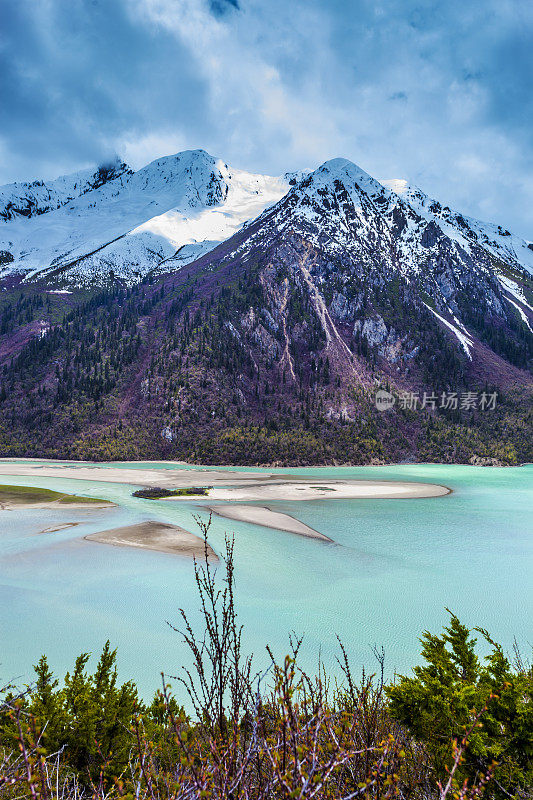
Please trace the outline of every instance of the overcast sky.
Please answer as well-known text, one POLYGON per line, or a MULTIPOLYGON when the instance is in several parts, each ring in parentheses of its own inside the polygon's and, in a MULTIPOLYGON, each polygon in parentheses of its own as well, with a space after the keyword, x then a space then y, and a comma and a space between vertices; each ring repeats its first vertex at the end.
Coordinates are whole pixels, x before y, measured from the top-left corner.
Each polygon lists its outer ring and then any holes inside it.
POLYGON ((201 147, 236 167, 273 174, 318 165, 331 157, 347 157, 378 178, 402 177, 465 213, 498 222, 533 240, 533 2, 527 0, 123 0, 0 0, 1 27, 0 38, 0 182, 52 177, 103 161, 117 152, 136 169, 158 156, 201 147))

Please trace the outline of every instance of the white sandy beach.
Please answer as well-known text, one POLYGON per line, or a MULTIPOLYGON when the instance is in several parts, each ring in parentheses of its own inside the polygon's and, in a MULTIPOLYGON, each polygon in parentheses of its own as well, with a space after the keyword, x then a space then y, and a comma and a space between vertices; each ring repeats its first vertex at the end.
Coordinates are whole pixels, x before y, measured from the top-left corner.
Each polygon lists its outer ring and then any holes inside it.
POLYGON ((326 481, 305 479, 295 479, 291 476, 284 480, 274 480, 234 487, 214 486, 209 493, 209 499, 232 501, 298 501, 324 499, 409 499, 434 497, 446 495, 450 490, 446 487, 434 484, 398 482, 351 480, 326 481))

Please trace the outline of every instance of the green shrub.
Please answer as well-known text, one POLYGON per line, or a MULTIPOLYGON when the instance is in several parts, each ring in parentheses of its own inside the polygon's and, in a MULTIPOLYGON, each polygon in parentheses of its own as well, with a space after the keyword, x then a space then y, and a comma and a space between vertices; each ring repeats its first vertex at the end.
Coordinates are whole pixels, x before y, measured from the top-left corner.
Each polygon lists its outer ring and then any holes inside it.
POLYGON ((471 780, 483 773, 496 761, 493 797, 526 797, 525 792, 533 786, 533 671, 518 655, 513 666, 506 657, 500 645, 496 644, 485 630, 476 628, 492 650, 483 660, 476 653, 476 640, 452 613, 450 623, 441 636, 425 632, 421 640, 425 664, 414 668, 412 677, 402 676, 396 684, 387 688, 391 714, 408 728, 417 740, 426 743, 435 760, 436 768, 441 770, 452 761, 452 741, 461 739, 473 725, 457 776, 471 780))

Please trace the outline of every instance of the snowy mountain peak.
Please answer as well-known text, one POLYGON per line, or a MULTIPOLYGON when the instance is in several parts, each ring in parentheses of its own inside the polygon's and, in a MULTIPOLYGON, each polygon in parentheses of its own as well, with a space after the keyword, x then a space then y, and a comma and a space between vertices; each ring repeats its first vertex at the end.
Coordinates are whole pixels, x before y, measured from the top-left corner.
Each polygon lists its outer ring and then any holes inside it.
POLYGON ((326 162, 308 176, 310 183, 316 185, 334 185, 335 182, 340 182, 347 190, 359 188, 370 194, 383 192, 383 186, 360 167, 348 159, 342 158, 336 158, 326 162))
POLYGON ((348 159, 336 158, 326 162, 314 171, 307 174, 293 187, 284 200, 280 201, 276 217, 278 225, 283 226, 293 222, 295 218, 301 220, 304 225, 313 227, 307 234, 313 237, 329 236, 336 247, 344 247, 363 232, 367 232, 372 228, 377 236, 385 232, 380 218, 381 210, 376 201, 384 196, 388 197, 391 193, 361 168, 348 159))
POLYGON ((132 190, 137 191, 163 193, 168 196, 175 206, 195 208, 203 206, 212 206, 224 201, 228 191, 227 167, 203 150, 193 150, 180 153, 155 160, 129 177, 128 184, 132 190), (224 174, 219 167, 225 167, 224 174))
POLYGON ((84 170, 49 182, 15 183, 0 188, 0 275, 19 274, 24 282, 40 278, 69 285, 85 285, 119 279, 134 284, 150 271, 165 272, 176 270, 205 254, 267 210, 280 231, 297 218, 306 229, 306 234, 322 240, 329 237, 333 248, 359 250, 396 247, 398 268, 404 275, 419 271, 429 251, 443 236, 467 253, 481 247, 486 262, 533 270, 533 248, 499 226, 483 223, 455 212, 401 179, 379 182, 353 162, 344 158, 330 159, 313 171, 290 172, 279 178, 237 170, 203 150, 189 150, 157 159, 134 172, 120 159, 91 170, 84 170))
POLYGON ((318 174, 328 173, 335 177, 348 177, 354 179, 360 178, 372 180, 370 175, 349 159, 338 157, 325 162, 314 172, 318 174))

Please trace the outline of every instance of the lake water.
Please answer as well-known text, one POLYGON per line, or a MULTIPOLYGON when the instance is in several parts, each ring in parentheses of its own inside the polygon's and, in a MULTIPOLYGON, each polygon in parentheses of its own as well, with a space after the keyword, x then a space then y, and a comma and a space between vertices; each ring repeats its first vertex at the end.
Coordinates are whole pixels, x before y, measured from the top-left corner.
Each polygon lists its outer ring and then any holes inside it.
MULTIPOLYGON (((221 553, 226 530, 235 534, 237 599, 246 648, 255 653, 258 667, 266 664, 266 643, 282 658, 288 650, 288 633, 305 634, 302 663, 312 670, 320 653, 327 666, 334 669, 337 633, 343 641, 356 671, 376 669, 371 650, 374 644, 385 648, 387 674, 407 671, 418 661, 419 637, 425 628, 437 633, 446 622, 448 606, 467 624, 483 626, 510 651, 515 636, 527 654, 533 640, 533 536, 532 491, 533 465, 503 469, 441 465, 410 465, 381 467, 256 470, 310 476, 438 482, 454 490, 449 496, 414 500, 329 500, 268 504, 294 516, 335 540, 334 545, 214 516, 210 542, 221 553)), ((64 674, 80 651, 98 652, 108 638, 118 649, 120 679, 133 678, 147 699, 160 684, 160 671, 175 675, 186 658, 185 648, 165 620, 179 624, 179 608, 184 608, 199 631, 201 623, 192 562, 181 557, 87 542, 83 537, 89 533, 149 519, 162 519, 195 531, 192 513, 208 518, 200 504, 132 499, 132 486, 99 482, 1 477, 1 484, 31 485, 110 499, 119 506, 113 510, 0 511, 0 577, 1 631, 0 684, 15 679, 20 684, 32 679, 32 666, 44 651, 57 674, 64 674), (74 520, 80 525, 54 533, 40 534, 43 529, 74 520)), ((142 468, 140 463, 121 465, 142 468)))

